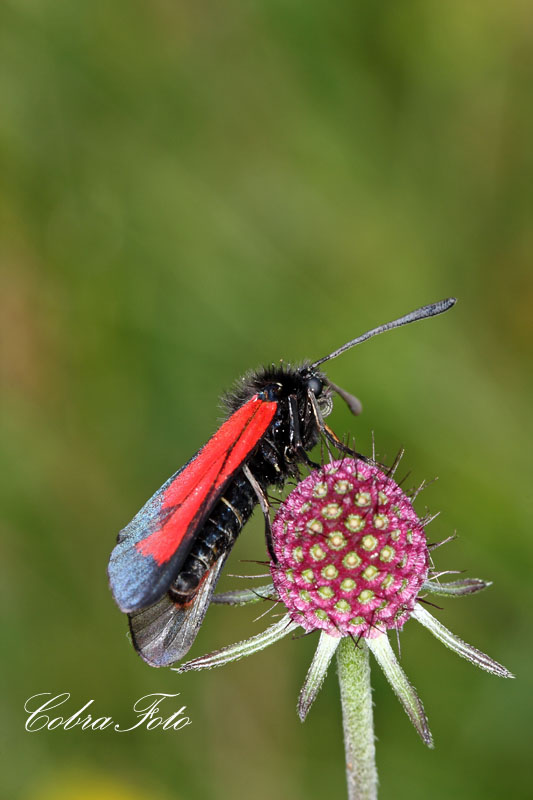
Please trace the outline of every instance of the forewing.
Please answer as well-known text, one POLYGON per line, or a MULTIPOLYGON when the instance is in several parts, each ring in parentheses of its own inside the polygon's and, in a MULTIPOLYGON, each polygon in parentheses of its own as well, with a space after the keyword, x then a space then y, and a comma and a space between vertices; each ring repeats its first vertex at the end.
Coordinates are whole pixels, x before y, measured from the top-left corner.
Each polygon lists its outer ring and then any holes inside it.
POLYGON ((111 554, 108 570, 111 590, 121 611, 130 613, 151 606, 165 594, 175 579, 189 552, 196 536, 224 489, 252 451, 272 421, 277 408, 277 402, 263 401, 256 395, 234 412, 200 451, 180 470, 163 485, 119 534, 117 544, 111 554))
POLYGON ((208 607, 224 562, 229 553, 223 553, 207 573, 192 601, 186 605, 175 603, 167 593, 155 604, 146 609, 129 615, 130 630, 135 649, 148 664, 155 667, 167 666, 183 658, 193 644, 208 607))

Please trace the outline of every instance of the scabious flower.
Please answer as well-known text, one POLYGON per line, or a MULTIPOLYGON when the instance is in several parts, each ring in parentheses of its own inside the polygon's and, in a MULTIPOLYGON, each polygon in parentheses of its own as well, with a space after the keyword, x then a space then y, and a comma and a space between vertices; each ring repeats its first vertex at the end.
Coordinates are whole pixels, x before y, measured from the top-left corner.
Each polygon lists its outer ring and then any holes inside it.
POLYGON ((299 698, 298 713, 303 721, 321 686, 334 653, 337 657, 345 737, 349 800, 376 798, 377 786, 368 651, 372 652, 423 740, 430 748, 433 742, 422 703, 407 678, 388 640, 388 630, 400 630, 411 616, 426 627, 448 647, 488 672, 504 677, 513 677, 504 667, 451 633, 421 604, 427 592, 456 597, 477 592, 489 584, 476 578, 441 583, 432 565, 424 528, 430 520, 417 517, 411 499, 390 476, 373 464, 361 459, 345 458, 327 464, 300 482, 279 508, 272 526, 272 544, 276 561, 271 563, 272 584, 253 590, 230 592, 218 596, 218 602, 239 605, 270 597, 283 603, 288 613, 261 634, 180 666, 177 671, 215 667, 254 653, 302 627, 306 632, 321 631, 318 646, 299 698))
POLYGON ((319 629, 336 638, 347 635, 375 639, 390 628, 400 628, 412 613, 416 598, 428 574, 429 556, 423 524, 416 515, 410 501, 394 481, 368 462, 346 460, 329 464, 319 473, 312 473, 291 493, 277 515, 273 525, 273 542, 277 563, 271 569, 275 589, 288 610, 291 618, 307 631, 319 629))

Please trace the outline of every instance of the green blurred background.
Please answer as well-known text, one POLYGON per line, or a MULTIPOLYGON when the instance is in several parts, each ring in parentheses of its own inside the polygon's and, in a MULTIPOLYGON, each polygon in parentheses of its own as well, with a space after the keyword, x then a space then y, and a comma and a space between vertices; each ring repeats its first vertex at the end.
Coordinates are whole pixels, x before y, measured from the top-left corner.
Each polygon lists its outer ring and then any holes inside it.
MULTIPOLYGON (((340 402, 329 421, 338 433, 355 432, 359 451, 370 452, 372 430, 383 460, 407 447, 402 467, 412 485, 439 475, 417 504, 443 513, 430 529, 430 539, 442 538, 457 529, 460 538, 436 554, 436 565, 495 580, 483 595, 443 603, 442 622, 516 671, 519 680, 506 682, 480 672, 442 647, 412 621, 402 634, 402 662, 423 697, 436 741, 435 752, 425 751, 377 668, 374 673, 381 799, 531 797, 531 501, 532 157, 533 16, 528 2, 398 2, 230 2, 3 0, 0 11, 0 97, 3 425, 6 457, 1 486, 5 541, 2 561, 3 727, 9 757, 2 769, 3 797, 16 800, 203 800, 344 797, 344 777, 338 689, 333 672, 304 726, 296 719, 295 702, 315 645, 314 636, 282 642, 256 657, 217 671, 183 675, 150 669, 134 653, 126 637, 126 622, 109 596, 105 568, 116 534, 147 498, 216 429, 219 395, 242 372, 268 360, 317 358, 350 338, 417 306, 454 294, 461 302, 448 315, 377 338, 329 365, 330 378, 362 398, 365 414, 355 421, 340 402), (23 701, 37 692, 72 692, 69 714, 93 698, 96 713, 131 723, 133 701, 150 692, 178 692, 194 723, 183 732, 24 732, 23 701)), ((197 655, 261 630, 269 621, 253 622, 258 610, 211 608, 192 653, 197 655)), ((229 571, 251 571, 239 559, 264 557, 262 521, 255 517, 238 544, 229 571)))

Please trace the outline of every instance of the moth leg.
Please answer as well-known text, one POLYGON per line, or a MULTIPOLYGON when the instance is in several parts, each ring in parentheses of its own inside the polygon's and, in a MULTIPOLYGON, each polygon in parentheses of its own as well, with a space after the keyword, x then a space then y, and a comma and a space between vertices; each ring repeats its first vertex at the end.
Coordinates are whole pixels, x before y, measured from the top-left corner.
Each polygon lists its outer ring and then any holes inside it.
POLYGON ((301 439, 297 399, 296 395, 290 395, 288 399, 289 403, 290 442, 291 448, 306 465, 312 469, 319 469, 320 465, 312 461, 305 450, 301 439))
POLYGON ((243 473, 252 487, 255 493, 264 516, 265 526, 265 536, 267 547, 271 560, 275 563, 277 563, 277 559, 275 555, 273 546, 271 524, 269 511, 271 510, 267 496, 247 465, 243 465, 243 473))
POLYGON ((317 425, 320 431, 328 441, 332 443, 335 447, 343 453, 364 461, 368 464, 370 460, 365 456, 350 448, 341 441, 334 432, 324 421, 316 399, 313 393, 309 391, 308 396, 313 410, 317 425))

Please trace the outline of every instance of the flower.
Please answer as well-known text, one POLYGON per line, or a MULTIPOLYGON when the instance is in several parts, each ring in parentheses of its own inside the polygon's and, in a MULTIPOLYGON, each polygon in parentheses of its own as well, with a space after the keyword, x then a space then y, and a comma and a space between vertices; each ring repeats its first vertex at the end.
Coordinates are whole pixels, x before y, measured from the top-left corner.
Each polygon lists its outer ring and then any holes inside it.
POLYGON ((272 536, 277 563, 271 565, 272 578, 277 594, 287 608, 291 619, 306 630, 322 629, 335 638, 348 635, 376 639, 389 628, 401 628, 412 613, 417 596, 428 574, 429 556, 423 524, 417 516, 409 499, 393 480, 375 466, 361 460, 345 459, 330 463, 301 482, 282 505, 273 523, 272 536))
POLYGON ((426 593, 454 597, 476 593, 491 584, 479 579, 462 579, 442 583, 431 562, 429 546, 424 531, 431 518, 420 519, 414 511, 411 498, 400 488, 391 475, 364 459, 344 458, 323 466, 301 481, 281 505, 272 524, 272 545, 276 561, 271 563, 272 584, 257 589, 228 592, 215 597, 215 602, 240 605, 270 598, 283 603, 288 613, 265 631, 249 639, 188 662, 176 669, 181 672, 223 665, 260 650, 300 628, 320 631, 319 643, 299 697, 298 714, 304 720, 322 684, 333 655, 337 652, 345 735, 349 798, 376 797, 377 777, 374 764, 374 744, 368 651, 372 652, 423 741, 430 747, 434 746, 422 703, 406 676, 388 640, 388 629, 400 630, 410 616, 423 625, 446 646, 479 667, 501 677, 513 677, 505 667, 451 633, 423 605, 426 593))

